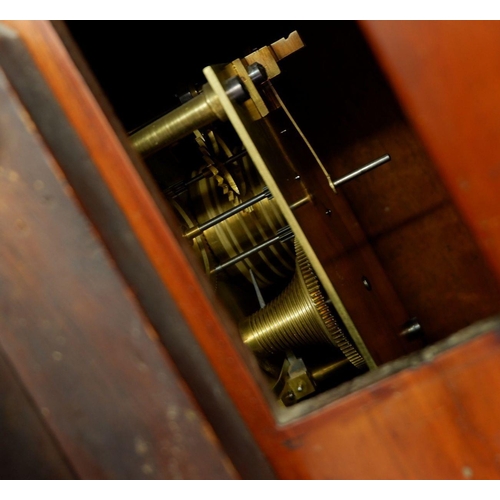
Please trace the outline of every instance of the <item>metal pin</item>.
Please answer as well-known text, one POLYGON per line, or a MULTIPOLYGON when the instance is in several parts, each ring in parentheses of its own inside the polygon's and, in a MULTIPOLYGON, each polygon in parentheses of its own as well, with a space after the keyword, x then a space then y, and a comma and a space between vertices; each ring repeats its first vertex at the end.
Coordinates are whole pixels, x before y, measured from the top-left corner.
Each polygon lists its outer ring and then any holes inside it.
POLYGON ((400 336, 409 340, 414 340, 422 336, 423 336, 423 330, 417 318, 412 318, 406 322, 403 326, 403 328, 399 334, 400 336))
POLYGON ((261 193, 223 213, 209 220, 202 224, 191 229, 183 236, 187 238, 194 238, 198 236, 208 229, 214 226, 262 200, 266 198, 271 199, 272 195, 266 186, 261 193))
POLYGON ((247 151, 245 150, 243 150, 239 153, 234 155, 229 158, 222 164, 227 165, 228 165, 241 158, 247 155, 247 151))
POLYGON ((219 265, 210 271, 211 274, 220 272, 230 266, 235 264, 268 247, 276 243, 288 241, 294 237, 294 235, 289 226, 284 226, 286 227, 281 228, 274 237, 266 241, 239 255, 238 255, 222 264, 219 265))
POLYGON ((268 79, 266 70, 261 64, 256 62, 251 65, 247 66, 247 72, 249 76, 255 85, 259 85, 268 79))
POLYGON ((261 309, 265 308, 266 305, 261 292, 256 281, 254 274, 251 268, 249 271, 257 298, 261 309))
POLYGON ((288 207, 292 210, 292 211, 302 206, 311 201, 311 199, 310 195, 308 195, 303 198, 295 202, 288 207))
POLYGON ((186 181, 181 181, 177 183, 172 185, 166 190, 165 195, 170 198, 176 198, 187 190, 190 185, 203 179, 211 175, 211 171, 207 169, 207 170, 190 179, 186 181))
POLYGON ((362 278, 362 282, 365 287, 368 291, 371 291, 372 289, 371 283, 369 281, 364 275, 362 278))
POLYGON ((358 177, 370 171, 375 168, 384 164, 390 161, 391 159, 390 155, 385 155, 370 163, 367 164, 351 173, 333 182, 334 186, 337 187, 358 177))

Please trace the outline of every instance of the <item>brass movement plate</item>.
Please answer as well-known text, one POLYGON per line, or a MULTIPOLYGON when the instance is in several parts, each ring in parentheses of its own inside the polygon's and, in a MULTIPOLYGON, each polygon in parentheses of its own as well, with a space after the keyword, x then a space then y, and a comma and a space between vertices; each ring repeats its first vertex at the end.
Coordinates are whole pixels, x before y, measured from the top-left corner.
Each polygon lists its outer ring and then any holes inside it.
MULTIPOLYGON (((285 218, 301 245, 325 291, 343 322, 360 353, 364 358, 369 369, 376 369, 376 364, 319 259, 292 210, 289 208, 292 204, 308 195, 314 198, 314 193, 306 192, 303 182, 297 182, 303 170, 301 166, 303 156, 308 155, 307 162, 308 168, 316 168, 320 170, 324 182, 328 182, 321 168, 307 144, 301 149, 298 163, 289 149, 280 140, 280 132, 272 123, 263 119, 253 121, 245 108, 230 101, 226 94, 222 82, 234 74, 230 64, 223 69, 210 66, 203 70, 204 75, 213 90, 219 98, 222 106, 228 118, 241 140, 249 155, 264 181, 276 200, 285 218), (275 151, 282 151, 278 156, 275 151), (286 190, 281 188, 286 185, 286 190)), ((283 118, 288 121, 288 127, 295 130, 294 125, 283 111, 283 118)))

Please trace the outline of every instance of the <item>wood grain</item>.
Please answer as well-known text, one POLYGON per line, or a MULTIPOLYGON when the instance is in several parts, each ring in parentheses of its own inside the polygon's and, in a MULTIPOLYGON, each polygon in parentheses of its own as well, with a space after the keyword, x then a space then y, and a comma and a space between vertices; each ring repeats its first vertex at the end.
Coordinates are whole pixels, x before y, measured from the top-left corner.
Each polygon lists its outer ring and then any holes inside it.
POLYGON ((288 429, 287 438, 289 467, 300 478, 345 479, 485 479, 498 479, 500 475, 499 449, 500 435, 496 422, 500 416, 500 400, 495 396, 500 383, 500 376, 497 368, 500 357, 499 331, 474 338, 435 357, 428 348, 418 367, 404 370, 363 390, 345 398, 288 429))
POLYGON ((144 316, 74 197, 71 189, 8 83, 4 74, 0 73, 0 230, 3 244, 2 260, 0 264, 0 346, 76 474, 82 478, 184 478, 195 479, 236 477, 235 471, 158 339, 157 334, 144 316))
POLYGON ((236 327, 221 307, 214 308, 218 301, 199 264, 190 258, 190 250, 178 231, 175 217, 170 211, 161 209, 158 200, 153 199, 144 179, 144 167, 134 153, 127 148, 125 133, 118 136, 50 23, 25 21, 19 22, 6 22, 18 31, 68 118, 78 134, 161 278, 199 342, 251 430, 255 433, 274 426, 274 418, 267 398, 259 382, 259 370, 254 359, 241 342, 236 327))
POLYGON ((0 62, 37 128, 72 188, 90 222, 99 233, 103 242, 136 298, 143 311, 147 316, 189 387, 241 476, 263 479, 274 477, 270 468, 212 369, 206 357, 184 321, 170 295, 164 286, 92 161, 33 62, 24 45, 15 33, 0 26, 0 62))
POLYGON ((74 479, 75 475, 43 421, 43 417, 33 404, 30 397, 17 379, 15 373, 6 361, 2 353, 0 359, 0 480, 13 479, 74 479))
POLYGON ((500 136, 498 124, 500 117, 500 63, 497 55, 500 47, 500 24, 496 21, 423 21, 419 22, 366 22, 360 23, 409 117, 422 138, 436 165, 438 171, 498 278, 500 274, 500 213, 498 202, 500 151, 498 147, 500 136))
MULTIPOLYGON (((474 322, 499 312, 500 288, 479 246, 458 211, 421 139, 406 116, 360 29, 355 22, 302 22, 297 27, 307 44, 284 69, 279 91, 335 180, 385 154, 391 154, 390 162, 340 187, 339 195, 355 214, 356 229, 362 233, 367 244, 371 245, 387 277, 393 286, 409 317, 417 317, 426 332, 425 342, 431 344, 474 322)), ((366 275, 372 284, 372 294, 384 283, 371 269, 365 269, 366 275)), ((416 342, 407 344, 409 351, 423 347, 416 342)), ((425 42, 416 42, 411 48, 413 52, 425 42)), ((363 314, 359 310, 354 317, 357 321, 363 314)), ((386 312, 394 320, 394 311, 386 312)))

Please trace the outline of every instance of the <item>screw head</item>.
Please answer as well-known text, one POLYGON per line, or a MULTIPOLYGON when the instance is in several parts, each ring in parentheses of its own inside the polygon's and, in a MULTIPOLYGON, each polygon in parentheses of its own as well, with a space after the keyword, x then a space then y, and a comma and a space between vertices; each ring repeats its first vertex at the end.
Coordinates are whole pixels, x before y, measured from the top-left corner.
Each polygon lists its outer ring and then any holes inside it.
POLYGON ((402 330, 399 335, 408 340, 414 340, 423 337, 424 333, 422 328, 417 318, 412 318, 406 322, 403 326, 402 330))
POLYGON ((363 275, 362 280, 363 284, 367 290, 371 291, 372 287, 371 284, 368 279, 364 276, 363 275))

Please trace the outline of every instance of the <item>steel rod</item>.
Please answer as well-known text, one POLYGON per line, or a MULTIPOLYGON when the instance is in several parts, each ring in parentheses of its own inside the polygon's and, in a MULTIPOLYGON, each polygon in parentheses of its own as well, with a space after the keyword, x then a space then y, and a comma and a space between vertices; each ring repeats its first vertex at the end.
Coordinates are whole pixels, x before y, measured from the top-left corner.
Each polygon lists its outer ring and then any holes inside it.
POLYGON ((289 226, 285 226, 284 228, 280 229, 276 235, 268 240, 262 243, 243 253, 236 256, 222 264, 219 265, 210 271, 211 274, 220 272, 230 266, 235 264, 272 245, 279 242, 284 242, 294 237, 294 235, 289 226))
POLYGON ((391 159, 390 155, 385 155, 368 164, 333 182, 334 186, 337 187, 358 177, 390 161, 391 159))
POLYGON ((266 198, 272 198, 270 191, 265 187, 261 193, 215 217, 196 227, 191 229, 183 235, 187 238, 193 238, 198 236, 208 229, 214 226, 238 213, 260 201, 266 198))
POLYGON ((288 207, 292 210, 292 211, 302 206, 311 201, 311 199, 310 195, 308 195, 303 198, 295 202, 288 207))
POLYGON ((244 150, 239 153, 232 156, 225 161, 224 160, 224 165, 228 165, 241 158, 247 155, 247 151, 245 150, 244 150))

